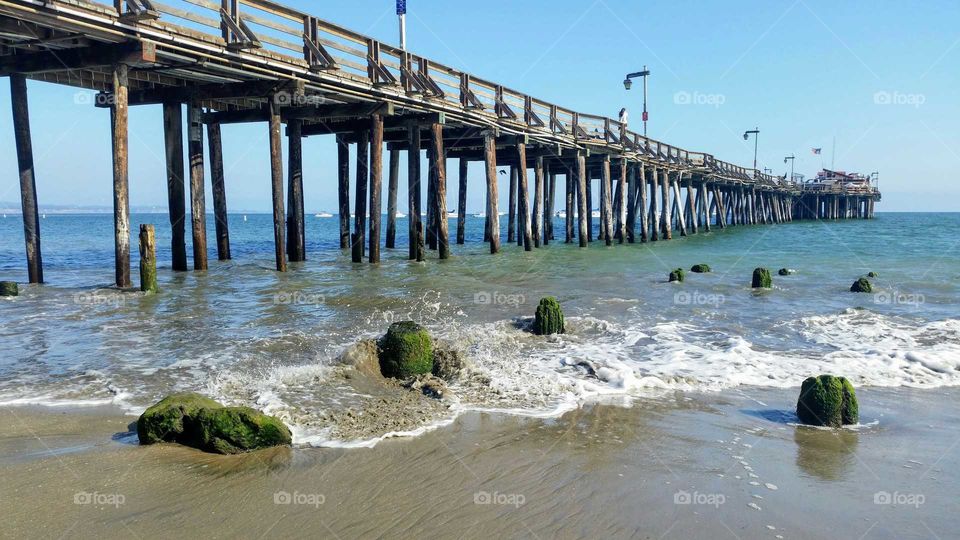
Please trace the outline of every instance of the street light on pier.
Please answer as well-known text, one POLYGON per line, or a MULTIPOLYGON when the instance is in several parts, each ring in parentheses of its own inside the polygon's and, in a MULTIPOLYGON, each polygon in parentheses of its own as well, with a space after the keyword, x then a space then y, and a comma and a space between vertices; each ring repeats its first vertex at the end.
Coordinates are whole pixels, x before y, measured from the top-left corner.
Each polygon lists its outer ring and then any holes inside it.
POLYGON ((755 128, 754 130, 749 130, 744 133, 743 137, 745 141, 749 139, 749 135, 754 135, 755 143, 755 149, 753 169, 756 170, 757 168, 757 161, 758 141, 759 129, 755 128))
POLYGON ((623 82, 625 89, 629 91, 632 86, 632 78, 643 77, 643 110, 642 114, 643 128, 643 132, 645 139, 647 136, 647 124, 648 120, 647 101, 647 79, 650 74, 650 72, 645 65, 642 71, 628 74, 623 82))
POLYGON ((406 8, 406 0, 397 0, 396 5, 396 12, 399 18, 400 42, 400 49, 406 51, 406 26, 405 22, 406 8))
POLYGON ((784 163, 785 165, 789 159, 791 167, 790 174, 790 183, 794 183, 794 166, 795 156, 791 155, 784 158, 784 163))

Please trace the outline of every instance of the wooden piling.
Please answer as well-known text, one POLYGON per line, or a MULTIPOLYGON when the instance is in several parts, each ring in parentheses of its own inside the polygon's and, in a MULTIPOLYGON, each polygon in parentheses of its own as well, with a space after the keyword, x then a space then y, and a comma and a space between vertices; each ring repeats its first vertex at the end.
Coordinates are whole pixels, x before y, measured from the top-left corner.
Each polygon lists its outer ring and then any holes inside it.
POLYGON ((28 97, 25 77, 19 74, 12 74, 10 78, 13 121, 20 184, 22 216, 29 283, 44 283, 39 216, 29 117, 28 97))
POLYGON ((282 149, 281 142, 281 121, 279 100, 275 98, 270 99, 269 112, 269 138, 271 173, 271 179, 275 249, 276 270, 282 272, 287 271, 287 263, 285 246, 283 183, 282 149))
POLYGON ((677 208, 677 212, 676 212, 680 233, 682 237, 687 236, 687 232, 683 208, 682 209, 683 200, 680 189, 683 173, 679 171, 672 183, 674 198, 677 208))
MULTIPOLYGON (((191 101, 187 106, 188 144, 188 158, 190 173, 191 225, 193 248, 194 271, 205 271, 208 267, 206 241, 205 193, 204 178, 203 125, 201 118, 202 111, 197 101, 191 101)), ((282 250, 282 243, 278 248, 282 250)))
POLYGON ((573 224, 575 191, 574 184, 575 175, 572 169, 568 169, 567 173, 565 177, 566 182, 565 201, 565 243, 572 243, 574 236, 574 228, 573 224))
POLYGON ((437 199, 436 195, 437 189, 437 171, 435 167, 436 159, 432 142, 432 129, 430 133, 431 142, 428 146, 427 152, 428 170, 428 177, 426 197, 427 201, 426 224, 425 230, 427 247, 431 250, 438 250, 438 232, 437 199))
POLYGON ((507 242, 512 244, 516 239, 516 225, 517 189, 519 178, 519 172, 517 166, 510 166, 510 179, 508 197, 508 215, 507 238, 507 242))
POLYGON ((487 186, 487 207, 486 211, 487 215, 488 229, 491 255, 499 252, 500 248, 500 233, 498 209, 497 171, 496 156, 496 146, 495 135, 488 131, 484 137, 484 151, 487 186))
POLYGON ((695 189, 693 181, 693 176, 691 173, 687 186, 687 210, 688 224, 691 234, 698 234, 698 218, 699 218, 696 207, 695 196, 695 189))
POLYGON ((361 263, 365 254, 366 216, 368 200, 370 135, 370 130, 363 130, 358 135, 357 140, 356 165, 355 208, 354 212, 355 216, 354 225, 353 243, 351 248, 352 262, 361 263))
POLYGON ((593 195, 592 191, 593 177, 593 170, 589 167, 585 167, 583 180, 585 183, 585 200, 586 210, 585 212, 587 232, 586 239, 588 243, 593 241, 593 209, 593 195))
POLYGON ((467 192, 468 170, 469 162, 464 158, 460 158, 459 163, 459 169, 458 210, 457 235, 457 244, 461 245, 465 243, 465 234, 467 207, 467 192))
POLYGON ((369 205, 370 218, 369 233, 369 262, 375 264, 380 262, 380 245, 382 210, 382 193, 384 126, 383 116, 379 114, 374 114, 371 119, 370 156, 369 205))
POLYGON ((627 189, 627 197, 626 230, 625 228, 626 238, 628 243, 635 243, 636 225, 636 208, 638 195, 637 188, 637 165, 628 168, 627 189))
POLYGON ((611 161, 609 155, 605 155, 603 159, 601 171, 601 203, 603 210, 602 238, 607 246, 611 246, 613 239, 612 204, 611 188, 612 184, 611 173, 611 161))
MULTIPOLYGON (((288 144, 288 168, 286 238, 286 246, 288 261, 293 262, 303 261, 302 250, 304 231, 302 165, 302 139, 301 130, 302 122, 297 119, 290 119, 287 124, 288 144)), ((214 155, 211 151, 211 161, 214 155)), ((208 124, 208 133, 211 128, 208 124)))
POLYGON ((658 241, 660 232, 660 222, 658 218, 657 205, 657 199, 659 188, 659 179, 658 181, 659 172, 657 167, 652 167, 651 178, 649 204, 649 228, 651 241, 658 241))
MULTIPOLYGON (((215 230, 217 241, 218 260, 231 260, 226 196, 222 147, 221 129, 218 123, 207 124, 207 134, 210 157, 211 182, 215 220, 215 230)), ((299 182, 301 216, 300 214, 301 236, 302 241, 302 176, 299 182)), ((293 164, 293 150, 291 145, 291 171, 293 164)), ((291 188, 295 178, 291 177, 291 188)))
POLYGON ((387 221, 385 245, 387 249, 395 249, 396 235, 397 193, 399 180, 399 161, 400 151, 392 148, 389 152, 389 168, 388 191, 387 214, 387 221))
POLYGON ((420 127, 415 122, 408 125, 408 227, 409 249, 409 259, 417 259, 418 239, 422 233, 422 228, 417 226, 420 222, 421 193, 420 184, 420 159, 421 137, 420 127))
POLYGON ((669 171, 663 168, 661 182, 661 201, 662 205, 661 218, 661 234, 664 240, 668 240, 672 239, 671 223, 672 223, 670 200, 670 188, 669 171))
POLYGON ((645 164, 641 162, 639 170, 637 174, 638 205, 636 212, 640 219, 641 237, 641 242, 648 242, 650 233, 649 228, 649 219, 647 201, 647 177, 645 164))
POLYGON ((435 241, 437 246, 439 260, 449 259, 450 253, 448 219, 446 203, 446 182, 445 165, 446 161, 443 138, 443 126, 439 123, 432 123, 431 128, 431 143, 433 162, 430 167, 434 172, 434 214, 437 221, 437 226, 435 231, 436 237, 435 241))
POLYGON ((587 196, 588 178, 588 174, 585 155, 582 151, 577 151, 577 201, 578 205, 579 237, 579 247, 586 248, 591 234, 588 228, 588 217, 590 213, 587 196))
POLYGON ((139 228, 140 278, 140 291, 155 293, 159 291, 157 280, 155 245, 155 230, 153 225, 143 224, 139 228))
POLYGON ((517 209, 518 221, 518 245, 521 245, 525 251, 532 251, 532 234, 529 195, 528 177, 526 163, 526 143, 521 141, 517 145, 517 152, 520 165, 518 167, 518 181, 517 185, 518 195, 518 205, 517 209))
POLYGON ((349 174, 350 170, 349 163, 349 145, 346 139, 341 135, 337 135, 336 140, 338 152, 338 214, 340 238, 340 249, 346 249, 351 245, 350 223, 349 192, 349 174))
POLYGON ((616 200, 618 207, 616 215, 617 225, 617 235, 619 243, 625 243, 627 234, 626 230, 627 224, 627 211, 626 207, 628 202, 627 191, 627 184, 628 166, 626 158, 620 158, 618 163, 620 171, 616 200))
POLYGON ((547 192, 545 206, 544 233, 544 245, 548 245, 550 241, 555 239, 554 230, 554 223, 556 196, 557 173, 552 172, 548 175, 549 181, 547 192))
POLYGON ((123 288, 130 287, 130 240, 128 184, 128 66, 122 64, 114 66, 112 71, 113 101, 111 112, 113 164, 113 198, 115 241, 115 282, 117 287, 123 288))
POLYGON ((542 156, 538 156, 535 161, 535 182, 532 227, 532 231, 534 247, 539 248, 544 240, 543 238, 544 234, 542 230, 543 226, 544 194, 544 161, 542 156))
POLYGON ((187 259, 185 241, 185 193, 182 106, 178 103, 163 103, 163 118, 166 166, 169 222, 171 226, 171 242, 172 270, 177 271, 187 271, 187 259))

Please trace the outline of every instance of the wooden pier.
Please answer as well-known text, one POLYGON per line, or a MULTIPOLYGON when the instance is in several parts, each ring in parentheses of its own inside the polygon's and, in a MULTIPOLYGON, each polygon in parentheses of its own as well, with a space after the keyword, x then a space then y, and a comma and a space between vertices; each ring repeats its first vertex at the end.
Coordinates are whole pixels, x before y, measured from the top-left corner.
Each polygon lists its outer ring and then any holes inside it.
POLYGON ((843 187, 810 189, 767 174, 641 136, 616 121, 567 109, 429 60, 269 0, 115 0, 112 4, 80 0, 0 0, 0 75, 9 75, 19 168, 29 281, 44 282, 25 79, 31 79, 99 91, 95 105, 109 109, 112 122, 116 285, 130 287, 127 121, 128 106, 162 105, 174 271, 185 271, 185 177, 188 173, 194 270, 207 269, 204 163, 209 159, 219 260, 231 257, 221 134, 230 124, 260 122, 268 129, 277 271, 307 258, 304 228, 302 137, 328 136, 338 146, 337 181, 341 248, 351 250, 353 262, 380 262, 383 154, 389 154, 386 249, 395 248, 399 155, 408 152, 408 257, 422 260, 425 246, 443 260, 451 255, 446 192, 448 160, 455 159, 458 183, 456 244, 464 243, 468 162, 483 162, 487 195, 485 239, 493 254, 501 250, 498 198, 498 167, 511 168, 507 240, 531 251, 556 240, 552 217, 565 211, 564 241, 585 247, 593 240, 593 196, 600 198, 600 240, 607 244, 661 241, 729 226, 783 223, 799 219, 872 218, 881 193, 874 187, 852 190, 843 187), (425 224, 420 218, 423 194, 420 152, 428 156, 425 224), (352 232, 349 203, 352 172, 356 197, 352 232), (281 145, 283 136, 290 140, 285 173, 281 145), (188 168, 184 169, 184 107, 186 114, 188 168), (355 145, 357 160, 351 169, 348 145, 355 145), (561 208, 555 207, 559 176, 561 208), (210 155, 204 156, 204 126, 210 155))

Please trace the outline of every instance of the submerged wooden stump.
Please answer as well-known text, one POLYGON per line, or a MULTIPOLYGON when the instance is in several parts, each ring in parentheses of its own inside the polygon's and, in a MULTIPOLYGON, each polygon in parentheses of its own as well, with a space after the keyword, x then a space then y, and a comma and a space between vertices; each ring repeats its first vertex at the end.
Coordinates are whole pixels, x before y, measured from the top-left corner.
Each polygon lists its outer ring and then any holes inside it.
POLYGON ((157 281, 155 245, 155 230, 153 225, 141 224, 139 234, 140 268, 140 290, 146 292, 159 292, 157 281))
POLYGON ((0 296, 18 296, 19 294, 18 284, 16 282, 8 281, 0 281, 0 296))

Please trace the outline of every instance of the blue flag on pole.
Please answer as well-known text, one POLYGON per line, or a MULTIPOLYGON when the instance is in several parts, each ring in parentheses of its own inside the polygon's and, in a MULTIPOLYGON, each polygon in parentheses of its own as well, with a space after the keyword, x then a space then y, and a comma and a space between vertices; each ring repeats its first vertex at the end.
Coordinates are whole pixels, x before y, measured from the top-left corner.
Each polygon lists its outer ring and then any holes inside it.
POLYGON ((406 0, 397 0, 396 7, 397 11, 397 15, 402 15, 406 14, 406 0))

